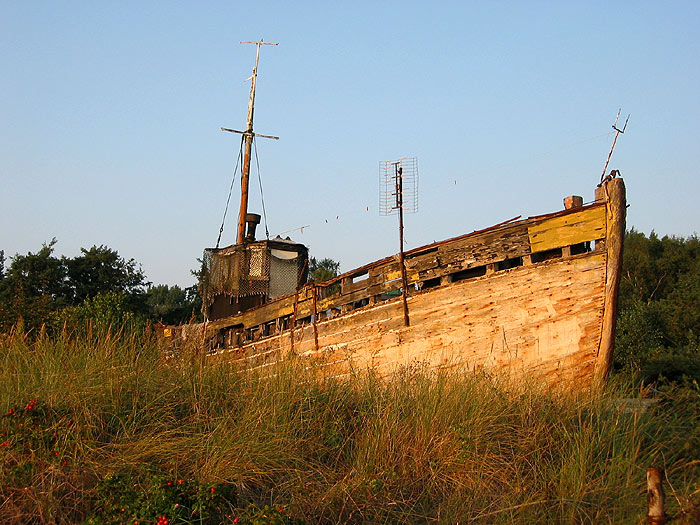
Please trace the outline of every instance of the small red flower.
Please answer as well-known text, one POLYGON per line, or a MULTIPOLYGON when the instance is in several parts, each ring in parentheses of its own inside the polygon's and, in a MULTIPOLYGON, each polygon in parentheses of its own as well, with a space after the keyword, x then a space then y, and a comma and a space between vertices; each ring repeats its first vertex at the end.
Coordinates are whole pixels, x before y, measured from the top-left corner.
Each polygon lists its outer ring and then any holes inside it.
POLYGON ((233 523, 239 523, 239 521, 240 521, 238 517, 236 517, 235 519, 234 517, 233 523))
POLYGON ((172 481, 168 481, 167 484, 169 486, 173 485, 173 482, 172 481))
POLYGON ((215 492, 215 488, 213 487, 212 486, 210 490, 212 492, 210 493, 214 493, 215 492))
POLYGON ((284 511, 283 507, 278 507, 278 509, 277 509, 279 513, 283 513, 284 511))
POLYGON ((179 479, 177 482, 178 484, 182 484, 183 483, 183 479, 179 479))
POLYGON ((63 465, 64 467, 67 466, 68 463, 65 459, 62 463, 62 467, 63 465))
POLYGON ((0 442, 0 446, 9 446, 10 444, 10 442, 9 441, 5 441, 1 443, 0 442))
POLYGON ((54 451, 54 456, 58 456, 59 454, 57 450, 55 453, 54 451))
POLYGON ((57 436, 57 432, 53 432, 52 436, 55 437, 57 436))
POLYGON ((15 412, 14 411, 11 407, 8 412, 9 415, 11 415, 15 412))

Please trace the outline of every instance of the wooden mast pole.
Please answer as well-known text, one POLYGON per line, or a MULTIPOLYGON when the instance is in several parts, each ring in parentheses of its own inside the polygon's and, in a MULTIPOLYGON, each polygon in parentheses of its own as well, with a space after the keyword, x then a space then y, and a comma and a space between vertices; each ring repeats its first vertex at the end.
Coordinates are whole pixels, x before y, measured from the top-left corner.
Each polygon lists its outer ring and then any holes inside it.
POLYGON ((241 185, 241 196, 237 235, 237 244, 242 244, 245 236, 245 229, 248 200, 249 179, 252 144, 254 134, 253 130, 254 104, 259 54, 261 45, 279 45, 276 43, 263 42, 262 40, 255 42, 240 42, 243 44, 253 44, 257 45, 255 66, 252 71, 250 96, 249 97, 247 127, 244 133, 245 139, 244 156, 242 168, 241 185))

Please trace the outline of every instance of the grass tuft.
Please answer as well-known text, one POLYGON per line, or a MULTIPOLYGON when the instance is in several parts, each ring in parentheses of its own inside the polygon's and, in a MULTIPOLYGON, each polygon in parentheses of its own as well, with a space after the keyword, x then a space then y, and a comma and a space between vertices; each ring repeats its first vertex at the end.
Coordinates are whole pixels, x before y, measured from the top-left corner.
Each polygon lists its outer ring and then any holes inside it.
POLYGON ((240 372, 224 362, 214 366, 193 349, 166 359, 158 341, 151 336, 95 330, 79 334, 64 332, 53 339, 42 333, 32 341, 16 331, 0 340, 0 434, 0 513, 7 522, 71 522, 116 523, 134 519, 175 523, 270 523, 483 522, 487 523, 536 522, 632 523, 642 521, 646 513, 645 474, 648 465, 663 466, 667 474, 668 512, 682 522, 696 521, 700 494, 700 391, 691 385, 666 392, 661 402, 643 411, 618 400, 635 396, 627 382, 615 381, 597 394, 555 392, 529 382, 514 383, 464 371, 434 373, 418 366, 400 369, 391 381, 381 381, 368 372, 341 379, 329 379, 296 359, 261 374, 240 372))

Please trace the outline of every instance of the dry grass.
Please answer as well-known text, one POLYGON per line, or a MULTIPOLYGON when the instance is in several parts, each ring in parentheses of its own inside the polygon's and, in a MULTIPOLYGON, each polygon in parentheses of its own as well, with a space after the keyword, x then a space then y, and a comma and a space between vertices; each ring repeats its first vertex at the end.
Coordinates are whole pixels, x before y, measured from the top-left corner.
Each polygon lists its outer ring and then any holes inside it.
POLYGON ((56 426, 67 425, 63 441, 29 447, 4 446, 0 451, 0 515, 17 522, 82 522, 96 512, 96 483, 115 473, 140 473, 146 468, 176 477, 235 484, 241 506, 248 503, 284 505, 290 515, 310 522, 407 523, 480 521, 485 523, 540 522, 595 523, 639 523, 645 516, 644 482, 647 465, 664 466, 669 478, 669 512, 690 523, 700 493, 700 397, 687 389, 643 414, 621 410, 614 399, 630 396, 624 384, 612 385, 599 395, 581 395, 545 392, 537 384, 501 384, 493 378, 461 372, 437 374, 418 368, 400 370, 389 383, 363 373, 342 381, 325 379, 292 359, 267 377, 239 373, 225 364, 210 366, 193 351, 165 360, 154 338, 138 335, 81 334, 31 340, 16 334, 0 340, 0 409, 4 413, 35 398, 45 407, 47 420, 56 426))

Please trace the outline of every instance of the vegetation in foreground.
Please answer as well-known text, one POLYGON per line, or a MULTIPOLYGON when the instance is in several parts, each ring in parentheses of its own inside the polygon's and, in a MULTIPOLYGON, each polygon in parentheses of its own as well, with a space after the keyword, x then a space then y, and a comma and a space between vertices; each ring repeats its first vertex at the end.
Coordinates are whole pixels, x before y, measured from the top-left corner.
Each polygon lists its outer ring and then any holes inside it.
POLYGON ((700 389, 692 380, 661 393, 662 401, 644 412, 618 400, 633 395, 623 384, 611 385, 600 395, 545 392, 536 386, 500 384, 491 378, 460 372, 434 374, 417 367, 400 371, 391 383, 362 374, 343 380, 325 379, 293 360, 263 376, 240 374, 225 364, 205 367, 204 358, 188 351, 165 360, 154 337, 100 332, 28 337, 16 331, 0 340, 0 433, 0 513, 7 522, 168 523, 466 522, 471 520, 490 523, 579 522, 640 523, 646 514, 645 471, 649 465, 662 466, 667 474, 668 512, 682 523, 700 519, 700 389))

